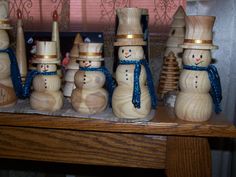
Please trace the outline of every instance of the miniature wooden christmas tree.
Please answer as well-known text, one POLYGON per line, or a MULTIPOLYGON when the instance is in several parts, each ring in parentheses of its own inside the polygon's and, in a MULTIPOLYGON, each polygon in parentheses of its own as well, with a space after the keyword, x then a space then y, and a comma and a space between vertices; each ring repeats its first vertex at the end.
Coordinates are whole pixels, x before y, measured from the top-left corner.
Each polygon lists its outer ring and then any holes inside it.
POLYGON ((182 6, 180 6, 173 17, 173 20, 171 25, 171 29, 169 35, 169 37, 167 41, 165 53, 165 57, 168 56, 169 52, 172 51, 175 55, 177 59, 178 64, 180 69, 182 68, 182 58, 183 48, 179 47, 180 44, 183 44, 184 40, 185 32, 185 17, 186 15, 184 10, 182 6))
POLYGON ((71 94, 74 88, 75 90, 76 86, 75 88, 74 78, 75 74, 78 70, 79 69, 79 65, 76 61, 78 58, 79 60, 79 44, 84 42, 80 34, 78 33, 74 41, 74 43, 72 48, 70 52, 70 58, 69 63, 65 66, 66 68, 66 72, 65 77, 64 79, 66 83, 65 84, 63 91, 64 96, 68 98, 70 101, 71 94))
POLYGON ((180 72, 178 65, 177 59, 176 58, 174 52, 170 51, 172 52, 169 52, 168 56, 164 58, 164 61, 161 73, 160 78, 158 89, 158 93, 159 99, 163 99, 164 94, 165 94, 170 91, 177 91, 178 89, 178 84, 180 72))

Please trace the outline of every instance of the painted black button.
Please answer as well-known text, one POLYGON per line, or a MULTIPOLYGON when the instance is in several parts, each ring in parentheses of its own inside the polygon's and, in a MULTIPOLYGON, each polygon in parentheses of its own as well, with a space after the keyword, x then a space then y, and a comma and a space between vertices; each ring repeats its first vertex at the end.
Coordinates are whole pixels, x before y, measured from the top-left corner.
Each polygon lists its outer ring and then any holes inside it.
POLYGON ((198 76, 194 76, 197 78, 198 78, 198 76))
POLYGON ((125 71, 128 72, 128 70, 125 71))
POLYGON ((128 78, 125 79, 128 80, 128 78))
POLYGON ((85 84, 86 84, 86 82, 82 83, 85 84))
POLYGON ((197 88, 197 86, 194 87, 197 88))
POLYGON ((86 75, 83 76, 86 77, 86 75))

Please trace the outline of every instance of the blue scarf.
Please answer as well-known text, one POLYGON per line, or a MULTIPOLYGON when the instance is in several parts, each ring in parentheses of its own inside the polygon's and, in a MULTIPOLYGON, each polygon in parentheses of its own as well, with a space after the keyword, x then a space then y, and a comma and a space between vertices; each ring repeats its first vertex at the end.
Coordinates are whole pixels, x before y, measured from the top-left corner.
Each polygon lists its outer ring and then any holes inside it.
POLYGON ((106 79, 106 87, 109 93, 109 103, 111 107, 111 105, 112 95, 116 85, 113 79, 112 80, 112 76, 109 71, 106 67, 103 66, 98 68, 81 67, 80 66, 79 70, 84 71, 97 71, 101 72, 105 75, 106 79))
POLYGON ((145 68, 146 73, 147 77, 147 84, 149 92, 149 93, 151 97, 152 108, 155 109, 157 105, 157 99, 156 95, 152 78, 152 75, 150 69, 146 60, 145 59, 141 60, 122 60, 124 59, 120 60, 119 64, 124 65, 135 65, 134 74, 134 82, 133 93, 132 102, 135 108, 140 108, 140 99, 141 91, 139 81, 139 79, 141 71, 141 66, 142 64, 145 68))
POLYGON ((9 56, 11 64, 10 67, 11 73, 11 77, 14 89, 17 97, 23 99, 29 97, 30 93, 30 89, 31 83, 33 79, 36 75, 55 75, 58 73, 54 72, 41 72, 34 70, 33 70, 30 72, 28 72, 24 86, 22 83, 19 69, 18 65, 17 60, 13 51, 11 48, 8 48, 4 50, 0 50, 0 53, 7 53, 9 56))
POLYGON ((18 98, 22 98, 22 86, 21 77, 18 65, 17 60, 13 51, 11 48, 6 48, 8 49, 0 50, 0 53, 7 53, 9 56, 11 64, 10 63, 11 78, 15 92, 15 93, 18 98))
POLYGON ((208 76, 211 84, 211 88, 210 93, 213 99, 213 100, 215 107, 215 111, 216 113, 220 113, 221 112, 220 103, 222 99, 222 91, 221 87, 220 78, 217 69, 214 65, 209 65, 208 67, 204 67, 194 66, 184 65, 183 68, 187 70, 202 71, 206 71, 208 72, 208 76))
POLYGON ((23 90, 22 93, 22 97, 25 98, 29 97, 30 95, 30 89, 33 78, 37 75, 57 75, 57 74, 56 70, 55 72, 40 72, 35 70, 31 70, 31 71, 27 73, 27 75, 25 83, 22 89, 23 90))

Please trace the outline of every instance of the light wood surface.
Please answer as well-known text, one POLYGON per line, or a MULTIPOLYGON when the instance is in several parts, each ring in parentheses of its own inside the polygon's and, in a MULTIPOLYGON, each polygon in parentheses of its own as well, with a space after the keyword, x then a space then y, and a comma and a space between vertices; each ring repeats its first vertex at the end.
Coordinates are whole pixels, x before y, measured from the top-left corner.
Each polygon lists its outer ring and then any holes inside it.
POLYGON ((212 137, 236 137, 236 128, 233 124, 226 121, 226 117, 222 114, 218 115, 213 114, 210 120, 203 122, 189 122, 178 119, 174 113, 174 109, 165 107, 159 106, 157 110, 153 119, 149 122, 125 123, 103 121, 94 119, 80 118, 67 117, 51 116, 40 115, 24 114, 0 113, 0 126, 22 126, 27 127, 50 128, 76 130, 100 131, 105 132, 140 133, 146 134, 167 135, 191 136, 212 137))

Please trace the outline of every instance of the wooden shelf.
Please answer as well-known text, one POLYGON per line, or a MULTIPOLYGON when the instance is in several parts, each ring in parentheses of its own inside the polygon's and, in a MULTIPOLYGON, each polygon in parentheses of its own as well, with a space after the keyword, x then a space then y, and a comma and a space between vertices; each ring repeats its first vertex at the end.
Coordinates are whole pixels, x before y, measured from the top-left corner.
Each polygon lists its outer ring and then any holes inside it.
POLYGON ((225 117, 222 114, 218 115, 213 115, 209 121, 201 123, 188 122, 177 119, 174 113, 173 109, 165 107, 158 107, 153 120, 149 122, 127 123, 123 123, 104 121, 92 119, 85 118, 63 117, 46 116, 42 115, 30 114, 22 114, 4 113, 0 113, 0 126, 9 126, 39 128, 59 129, 68 130, 81 130, 88 131, 109 132, 128 133, 158 135, 196 136, 207 137, 227 137, 236 138, 236 127, 232 124, 227 122, 225 117))

